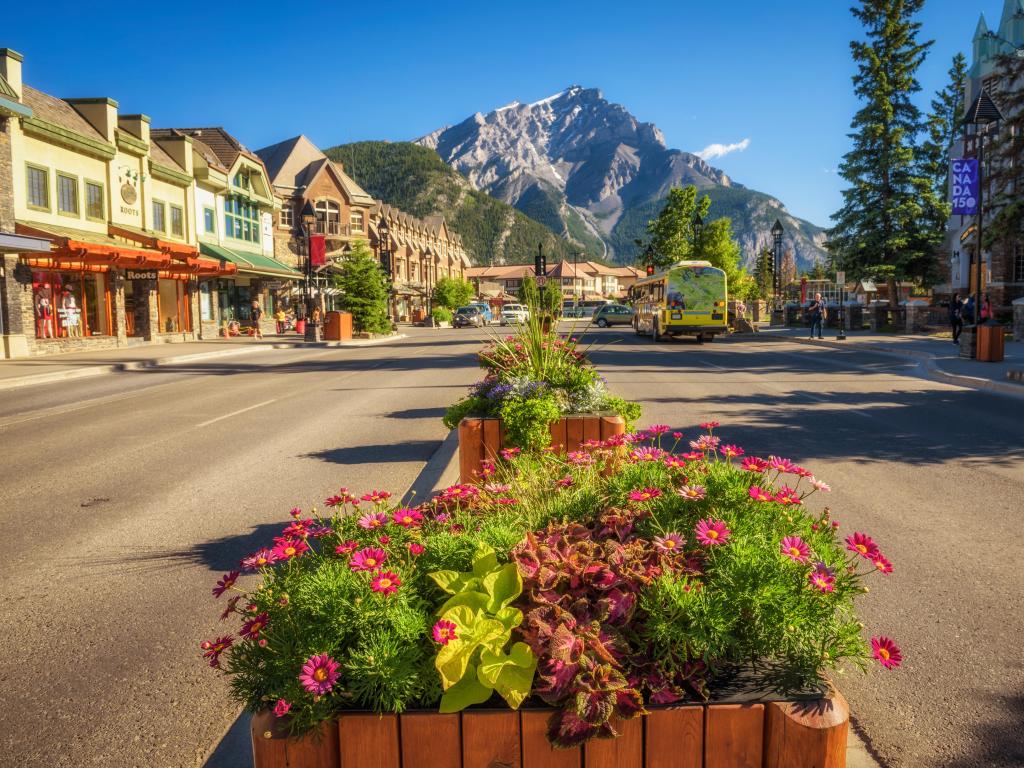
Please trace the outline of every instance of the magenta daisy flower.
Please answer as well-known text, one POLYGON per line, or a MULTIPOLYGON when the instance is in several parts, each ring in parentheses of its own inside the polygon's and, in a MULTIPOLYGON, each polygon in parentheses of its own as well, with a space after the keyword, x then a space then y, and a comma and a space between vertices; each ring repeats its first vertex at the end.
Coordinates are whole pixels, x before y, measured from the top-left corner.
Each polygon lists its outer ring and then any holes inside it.
POLYGON ((681 551, 686 541, 677 533, 672 532, 663 537, 655 537, 654 542, 656 550, 663 554, 670 554, 681 551))
POLYGON ((758 473, 763 473, 768 467, 768 462, 758 457, 749 456, 743 459, 741 466, 742 470, 758 473))
POLYGON ((684 468, 686 463, 684 459, 673 455, 668 455, 663 460, 663 464, 670 469, 679 469, 684 468))
POLYGON ((681 454, 681 458, 688 461, 696 461, 705 458, 705 454, 700 451, 692 451, 687 453, 681 454))
POLYGON ((791 473, 796 475, 802 478, 813 478, 813 473, 809 470, 800 466, 793 466, 791 473))
POLYGON ((340 676, 338 663, 326 654, 313 655, 306 661, 298 678, 304 689, 308 692, 319 696, 329 693, 340 676))
POLYGON ((496 495, 505 495, 511 491, 511 485, 502 483, 490 483, 484 486, 484 490, 488 493, 496 495))
POLYGON ((329 497, 324 500, 324 505, 327 507, 334 507, 339 506, 345 503, 346 497, 338 495, 334 495, 329 497))
POLYGON ((398 575, 393 572, 390 571, 386 572, 379 572, 375 575, 371 584, 371 590, 387 595, 394 594, 402 582, 398 575))
POLYGON ((798 505, 802 503, 799 493, 794 489, 784 485, 775 495, 774 500, 785 505, 798 505))
POLYGON ((902 655, 901 650, 894 641, 885 636, 871 637, 872 655, 885 669, 894 669, 899 667, 902 662, 902 655))
POLYGON ((660 497, 662 494, 660 490, 652 487, 630 491, 629 500, 640 502, 646 502, 660 497))
POLYGON ((414 509, 400 508, 393 513, 392 520, 398 525, 405 528, 416 527, 422 524, 423 518, 422 514, 414 509))
POLYGON ((690 447, 696 451, 707 452, 717 449, 720 442, 720 438, 710 435, 701 435, 698 439, 689 443, 690 447))
POLYGON ((876 558, 879 553, 879 549, 876 543, 870 537, 860 532, 856 532, 846 538, 847 549, 867 559, 872 560, 876 558))
POLYGON ((410 542, 408 545, 408 550, 412 556, 419 556, 425 552, 425 547, 417 542, 410 542))
POLYGON ((291 710, 291 704, 284 699, 278 699, 273 708, 273 712, 276 717, 280 718, 286 715, 291 710))
POLYGON ((666 433, 672 429, 668 425, 660 424, 656 424, 648 427, 647 432, 652 435, 658 435, 666 433))
POLYGON ((220 596, 233 587, 240 575, 240 571, 231 571, 223 576, 212 590, 213 597, 218 597, 220 596))
POLYGON ((354 551, 359 547, 359 543, 354 540, 348 540, 336 546, 335 553, 341 555, 354 551))
POLYGON ((741 456, 745 453, 744 449, 732 444, 726 444, 721 447, 722 454, 728 458, 732 458, 741 456))
POLYGON ((375 513, 368 513, 359 518, 358 524, 361 528, 368 529, 373 529, 381 527, 387 523, 387 516, 383 513, 377 512, 375 513))
POLYGON ((695 528, 695 534, 698 542, 704 546, 713 546, 725 543, 731 535, 731 531, 726 526, 724 522, 720 520, 715 520, 708 518, 699 521, 695 528))
POLYGON ((875 568, 883 574, 887 575, 891 573, 894 569, 892 564, 889 560, 879 553, 875 555, 872 561, 875 568))
POLYGON ((479 476, 483 478, 491 477, 490 476, 496 473, 496 466, 492 461, 484 459, 480 463, 481 465, 478 471, 479 476))
POLYGON ((295 507, 290 510, 289 514, 294 518, 298 518, 301 514, 301 508, 295 507))
POLYGON ((566 459, 568 463, 577 466, 586 466, 594 464, 594 457, 589 453, 585 451, 574 451, 567 454, 566 459))
POLYGON ((575 483, 571 475, 567 475, 560 479, 555 482, 556 487, 561 488, 566 488, 570 487, 575 483))
POLYGON ((706 499, 707 493, 705 486, 696 485, 684 485, 676 491, 681 497, 687 500, 695 501, 706 499))
POLYGON ((203 657, 207 659, 210 666, 215 668, 219 667, 219 655, 233 644, 233 637, 230 635, 224 635, 212 641, 203 641, 200 645, 201 650, 203 650, 203 657))
POLYGON ((354 571, 371 571, 378 570, 384 563, 387 559, 387 555, 384 550, 376 548, 367 547, 358 551, 353 554, 349 563, 350 569, 354 571))
POLYGON ((783 473, 792 471, 795 465, 788 459, 782 458, 775 456, 769 456, 766 468, 776 470, 783 473))
POLYGON ((659 460, 665 455, 664 451, 656 447, 646 446, 637 448, 630 452, 629 459, 633 462, 651 462, 659 460))
POLYGON ((505 448, 500 451, 501 457, 506 460, 510 460, 516 457, 521 453, 521 449, 517 448, 505 448))
POLYGON ((452 640, 457 639, 457 625, 449 620, 440 619, 433 627, 432 632, 433 640, 442 645, 446 645, 452 640))
POLYGON ((305 520, 296 520, 283 529, 282 535, 286 537, 304 537, 308 534, 308 529, 313 525, 314 521, 310 518, 305 520))
POLYGON ((263 612, 249 619, 244 623, 240 631, 240 635, 247 639, 255 640, 259 639, 260 633, 267 627, 269 620, 269 613, 263 612))
POLYGON ((815 564, 808 578, 812 586, 825 593, 830 593, 834 591, 835 585, 835 577, 834 570, 826 566, 824 562, 820 562, 815 564))
POLYGON ((519 503, 518 499, 511 497, 502 497, 495 500, 498 505, 510 506, 515 505, 519 503))
POLYGON ((383 503, 391 496, 391 492, 375 489, 361 497, 362 500, 374 503, 383 503))
POLYGON ((750 486, 748 493, 752 500, 764 502, 769 502, 773 500, 773 495, 759 486, 750 486))
POLYGON ((720 423, 717 421, 707 421, 699 425, 701 429, 712 430, 720 426, 720 423))
POLYGON ((617 435, 613 435, 605 439, 602 444, 602 447, 609 448, 613 448, 625 445, 627 442, 627 436, 622 434, 617 435))
POLYGON ((479 495, 479 489, 475 486, 467 484, 457 484, 445 489, 440 496, 444 500, 456 500, 466 498, 473 498, 479 495))
POLYGON ((310 549, 304 539, 298 539, 283 539, 278 542, 273 551, 274 555, 280 560, 287 560, 301 555, 310 549))
POLYGON ((241 561, 242 567, 248 570, 255 570, 272 565, 277 559, 272 550, 264 548, 261 549, 241 561))
POLYGON ((672 437, 677 441, 682 440, 684 436, 682 432, 672 432, 672 437))
POLYGON ((808 559, 810 555, 810 550, 808 546, 800 537, 790 536, 783 538, 781 542, 781 554, 796 562, 805 563, 808 559))

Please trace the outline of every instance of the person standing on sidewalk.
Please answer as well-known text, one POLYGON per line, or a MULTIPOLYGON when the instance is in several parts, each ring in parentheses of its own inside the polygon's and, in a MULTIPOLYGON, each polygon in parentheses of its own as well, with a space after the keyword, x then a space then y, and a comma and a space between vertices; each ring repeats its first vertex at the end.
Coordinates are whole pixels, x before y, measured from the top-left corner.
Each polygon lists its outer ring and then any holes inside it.
POLYGON ((254 338, 263 339, 260 321, 263 313, 258 300, 252 301, 251 320, 254 330, 254 338))
POLYGON ((959 293, 955 293, 952 298, 949 305, 949 316, 952 332, 953 343, 958 345, 963 326, 963 308, 961 299, 959 293))
POLYGON ((815 335, 815 328, 817 328, 818 338, 823 339, 822 330, 826 314, 826 309, 820 293, 816 293, 814 299, 807 309, 811 319, 810 338, 813 339, 815 335))

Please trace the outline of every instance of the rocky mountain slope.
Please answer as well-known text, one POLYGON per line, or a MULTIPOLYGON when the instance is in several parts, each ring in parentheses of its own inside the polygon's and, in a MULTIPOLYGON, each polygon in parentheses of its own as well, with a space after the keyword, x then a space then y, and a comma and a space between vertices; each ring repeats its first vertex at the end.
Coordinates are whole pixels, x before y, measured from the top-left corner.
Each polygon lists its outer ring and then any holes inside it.
POLYGON ((599 90, 573 86, 549 98, 528 104, 515 102, 485 114, 476 113, 459 124, 440 129, 417 140, 419 145, 436 150, 442 159, 461 173, 474 187, 516 207, 560 234, 567 234, 593 252, 628 264, 635 259, 634 238, 643 237, 646 221, 656 215, 668 190, 673 186, 694 184, 713 199, 713 216, 729 215, 748 264, 770 237, 767 230, 778 216, 786 229, 784 248, 793 251, 799 268, 805 268, 824 258, 822 229, 790 215, 776 198, 743 187, 696 155, 667 147, 663 135, 655 125, 639 121, 622 106, 606 101, 599 90))

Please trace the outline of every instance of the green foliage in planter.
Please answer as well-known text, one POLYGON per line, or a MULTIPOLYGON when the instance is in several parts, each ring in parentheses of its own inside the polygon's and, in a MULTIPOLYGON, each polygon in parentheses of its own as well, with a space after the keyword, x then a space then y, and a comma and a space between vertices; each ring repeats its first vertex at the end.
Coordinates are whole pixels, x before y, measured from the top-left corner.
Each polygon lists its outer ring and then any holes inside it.
POLYGON ((535 451, 542 450, 551 443, 550 424, 560 418, 561 414, 556 398, 548 392, 539 396, 527 398, 513 397, 502 401, 498 411, 504 427, 507 442, 511 445, 535 451))
POLYGON ((517 709, 530 692, 537 660, 525 644, 517 642, 506 652, 512 631, 522 622, 522 612, 509 604, 522 593, 522 581, 515 563, 500 564, 491 546, 480 544, 474 556, 472 570, 464 573, 452 570, 434 572, 429 575, 450 597, 439 611, 441 622, 436 626, 449 625, 453 635, 440 650, 435 663, 445 691, 440 704, 440 712, 456 712, 474 704, 485 703, 496 690, 513 709, 517 709))
POLYGON ((451 310, 442 306, 432 308, 431 314, 435 322, 445 322, 449 323, 452 322, 453 314, 451 310))

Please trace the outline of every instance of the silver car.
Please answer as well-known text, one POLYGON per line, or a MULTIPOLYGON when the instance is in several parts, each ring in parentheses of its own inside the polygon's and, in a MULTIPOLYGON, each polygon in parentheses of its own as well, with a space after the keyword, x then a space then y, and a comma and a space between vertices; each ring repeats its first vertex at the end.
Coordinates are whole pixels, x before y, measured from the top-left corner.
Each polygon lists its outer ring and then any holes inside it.
POLYGON ((501 308, 500 323, 501 326, 512 325, 524 323, 529 320, 529 311, 524 305, 518 304, 506 304, 501 308))

